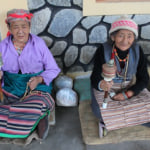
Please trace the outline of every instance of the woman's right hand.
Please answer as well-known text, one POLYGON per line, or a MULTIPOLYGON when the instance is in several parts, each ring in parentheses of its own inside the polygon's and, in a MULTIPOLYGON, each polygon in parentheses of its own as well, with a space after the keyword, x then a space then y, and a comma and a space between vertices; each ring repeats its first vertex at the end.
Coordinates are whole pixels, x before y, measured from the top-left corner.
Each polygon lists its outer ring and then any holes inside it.
POLYGON ((35 77, 31 77, 28 83, 29 86, 31 90, 34 90, 37 86, 38 84, 43 82, 43 77, 41 76, 37 76, 35 77))
POLYGON ((100 88, 105 91, 110 91, 111 88, 113 84, 113 81, 112 80, 108 82, 109 81, 102 80, 100 84, 100 88))

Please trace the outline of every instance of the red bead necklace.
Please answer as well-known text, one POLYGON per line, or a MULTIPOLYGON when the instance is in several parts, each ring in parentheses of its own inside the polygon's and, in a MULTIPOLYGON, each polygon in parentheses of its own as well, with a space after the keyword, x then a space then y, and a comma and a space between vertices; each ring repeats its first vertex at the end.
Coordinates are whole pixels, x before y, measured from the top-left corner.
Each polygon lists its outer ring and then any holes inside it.
POLYGON ((119 62, 126 62, 128 60, 129 54, 127 54, 126 58, 122 59, 119 58, 118 54, 116 49, 113 49, 113 51, 116 57, 118 58, 119 62))

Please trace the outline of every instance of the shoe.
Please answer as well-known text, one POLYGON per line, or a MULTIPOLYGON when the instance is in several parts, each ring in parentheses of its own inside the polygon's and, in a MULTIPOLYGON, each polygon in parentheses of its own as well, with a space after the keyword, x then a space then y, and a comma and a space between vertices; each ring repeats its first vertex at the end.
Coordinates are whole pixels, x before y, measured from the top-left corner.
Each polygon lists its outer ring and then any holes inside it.
POLYGON ((48 115, 45 116, 45 117, 40 120, 37 127, 37 131, 39 138, 43 140, 46 139, 47 135, 48 137, 49 129, 49 124, 48 115))
POLYGON ((107 130, 104 124, 104 123, 99 122, 99 137, 102 138, 107 135, 107 130))

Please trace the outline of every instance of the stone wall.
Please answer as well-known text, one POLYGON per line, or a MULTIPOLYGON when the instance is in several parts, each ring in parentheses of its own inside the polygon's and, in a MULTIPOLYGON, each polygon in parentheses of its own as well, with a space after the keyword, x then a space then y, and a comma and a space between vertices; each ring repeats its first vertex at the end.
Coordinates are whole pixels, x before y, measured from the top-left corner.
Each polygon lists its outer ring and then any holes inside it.
MULTIPOLYGON (((91 71, 93 66, 93 57, 96 50, 100 43, 102 43, 106 41, 108 37, 108 32, 110 28, 111 23, 119 17, 118 15, 112 16, 92 16, 88 17, 82 15, 82 0, 27 0, 29 10, 34 14, 34 18, 32 19, 32 23, 31 32, 43 38, 51 51, 62 71, 65 74, 69 72, 84 72, 91 71)), ((150 63, 150 15, 135 15, 133 14, 128 16, 134 19, 135 22, 139 24, 139 36, 138 40, 144 50, 144 52, 150 63)))

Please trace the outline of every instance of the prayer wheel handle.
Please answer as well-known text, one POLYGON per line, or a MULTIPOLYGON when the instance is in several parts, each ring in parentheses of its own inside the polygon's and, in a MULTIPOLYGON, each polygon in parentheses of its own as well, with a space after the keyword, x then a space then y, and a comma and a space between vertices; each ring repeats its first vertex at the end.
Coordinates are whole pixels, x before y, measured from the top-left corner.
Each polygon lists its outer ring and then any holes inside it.
MULTIPOLYGON (((102 106, 103 108, 107 108, 107 101, 109 93, 110 92, 106 91, 104 93, 104 98, 102 106)), ((104 78, 104 80, 108 82, 112 81, 112 80, 115 76, 115 75, 110 77, 106 76, 104 72, 102 74, 104 78)), ((113 65, 114 67, 114 59, 110 59, 108 63, 107 62, 107 66, 111 68, 113 65)))

